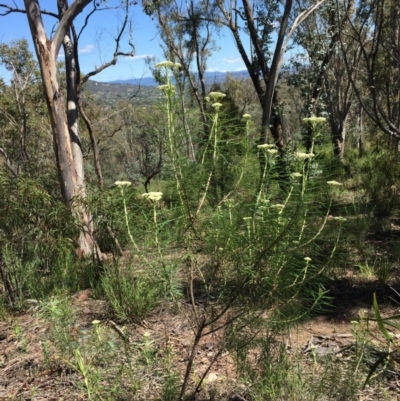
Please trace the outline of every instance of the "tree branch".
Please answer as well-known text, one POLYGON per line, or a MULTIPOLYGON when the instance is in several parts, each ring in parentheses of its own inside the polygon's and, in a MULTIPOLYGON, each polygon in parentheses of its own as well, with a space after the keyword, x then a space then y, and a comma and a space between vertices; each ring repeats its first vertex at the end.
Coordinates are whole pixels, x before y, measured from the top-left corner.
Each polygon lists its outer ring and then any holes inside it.
POLYGON ((94 70, 86 74, 81 80, 80 87, 86 83, 89 79, 89 78, 98 74, 102 71, 111 66, 116 64, 119 56, 133 57, 135 53, 135 49, 133 43, 129 39, 128 43, 132 50, 131 52, 123 52, 119 51, 121 38, 124 33, 129 21, 129 17, 128 8, 129 6, 127 2, 125 16, 123 23, 119 32, 115 40, 116 44, 114 54, 112 59, 94 70))
POLYGON ((52 55, 55 59, 59 52, 61 46, 63 42, 65 34, 70 27, 73 21, 84 9, 89 3, 94 0, 75 0, 73 4, 65 11, 59 23, 59 25, 53 38, 52 45, 52 55))
POLYGON ((0 152, 3 156, 5 160, 6 164, 6 165, 8 169, 15 178, 19 177, 18 176, 18 175, 15 171, 12 166, 11 161, 8 156, 4 149, 2 148, 0 148, 0 152))
MULTIPOLYGON (((0 8, 4 8, 8 11, 3 12, 5 13, 0 13, 0 16, 4 16, 8 15, 12 13, 21 13, 26 14, 26 10, 24 9, 18 8, 18 6, 14 7, 12 7, 6 4, 0 4, 0 8)), ((42 10, 40 10, 41 14, 53 17, 57 19, 59 18, 58 15, 52 12, 51 12, 44 9, 42 10)))

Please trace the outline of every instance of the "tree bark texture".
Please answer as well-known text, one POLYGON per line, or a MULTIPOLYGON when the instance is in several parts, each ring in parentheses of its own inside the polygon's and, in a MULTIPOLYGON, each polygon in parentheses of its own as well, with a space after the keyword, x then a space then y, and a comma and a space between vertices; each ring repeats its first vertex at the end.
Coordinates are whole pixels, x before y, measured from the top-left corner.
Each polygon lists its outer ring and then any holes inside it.
POLYGON ((90 218, 82 203, 86 195, 82 152, 77 125, 76 87, 74 92, 74 83, 73 52, 71 48, 68 32, 73 19, 92 0, 78 0, 67 10, 63 14, 53 40, 48 39, 45 31, 38 0, 24 0, 29 24, 41 72, 44 94, 49 113, 53 137, 53 143, 61 191, 64 203, 74 214, 76 219, 82 230, 78 245, 78 252, 82 255, 90 255, 94 249, 94 242, 91 235, 90 218), (57 75, 57 57, 60 46, 64 42, 66 54, 68 88, 68 116, 65 104, 65 100, 62 95, 57 75))

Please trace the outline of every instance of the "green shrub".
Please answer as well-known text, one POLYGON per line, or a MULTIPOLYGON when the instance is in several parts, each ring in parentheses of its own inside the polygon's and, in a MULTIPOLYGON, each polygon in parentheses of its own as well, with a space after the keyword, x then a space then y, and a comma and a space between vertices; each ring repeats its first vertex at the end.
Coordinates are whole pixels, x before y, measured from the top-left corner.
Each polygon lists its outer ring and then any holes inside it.
POLYGON ((119 321, 126 322, 139 322, 146 318, 154 309, 160 301, 160 289, 157 282, 148 274, 141 272, 136 272, 130 267, 123 268, 119 269, 117 265, 110 264, 106 266, 102 278, 102 287, 106 297, 114 314, 119 321))
POLYGON ((360 172, 362 181, 361 186, 365 192, 369 200, 371 208, 375 217, 380 218, 390 217, 398 207, 400 196, 400 170, 399 155, 389 150, 376 150, 364 159, 360 172))
POLYGON ((39 180, 23 178, 14 179, 0 174, 0 247, 1 251, 0 262, 2 266, 0 278, 3 282, 6 292, 6 297, 11 305, 19 309, 27 298, 39 299, 50 294, 55 290, 61 288, 75 291, 83 287, 89 286, 95 278, 97 266, 91 261, 77 263, 77 258, 74 253, 75 241, 78 236, 80 228, 76 226, 69 210, 58 200, 53 198, 39 180))

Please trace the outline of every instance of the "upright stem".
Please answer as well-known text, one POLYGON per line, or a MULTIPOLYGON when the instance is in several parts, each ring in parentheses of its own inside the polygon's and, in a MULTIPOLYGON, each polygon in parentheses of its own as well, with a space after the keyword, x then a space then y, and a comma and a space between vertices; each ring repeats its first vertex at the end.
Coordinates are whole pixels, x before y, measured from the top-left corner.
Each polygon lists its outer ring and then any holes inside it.
MULTIPOLYGON (((127 205, 126 206, 125 192, 122 186, 120 189, 122 197, 123 203, 124 208, 125 222, 127 229, 128 234, 131 241, 131 242, 137 251, 140 252, 140 250, 135 241, 131 232, 129 223, 127 205)), ((144 260, 148 263, 147 259, 144 256, 144 260)))

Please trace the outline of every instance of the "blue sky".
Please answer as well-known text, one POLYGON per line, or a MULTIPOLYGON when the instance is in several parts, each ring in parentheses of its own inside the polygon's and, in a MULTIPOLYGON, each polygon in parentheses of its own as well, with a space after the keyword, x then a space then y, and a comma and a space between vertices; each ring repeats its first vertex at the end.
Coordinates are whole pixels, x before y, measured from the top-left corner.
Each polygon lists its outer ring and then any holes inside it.
MULTIPOLYGON (((135 57, 121 57, 116 66, 111 67, 92 79, 100 81, 111 81, 119 79, 137 79, 151 75, 144 62, 144 58, 148 56, 154 56, 161 62, 164 58, 160 45, 161 41, 157 33, 156 24, 151 18, 143 13, 140 3, 131 9, 133 25, 133 42, 135 46, 135 57)), ((114 38, 122 20, 122 13, 116 10, 98 11, 91 19, 80 40, 79 48, 81 69, 83 73, 89 72, 96 66, 100 65, 111 58, 114 50, 114 38)), ((230 33, 226 31, 225 33, 218 34, 215 39, 219 48, 208 61, 208 71, 234 71, 246 69, 236 48, 230 33)), ((30 40, 30 33, 26 15, 19 13, 14 13, 9 15, 0 17, 0 42, 4 43, 23 38, 30 40)), ((39 2, 43 9, 54 11, 56 0, 43 0, 39 2)), ((48 17, 44 19, 48 35, 54 27, 54 19, 48 17)), ((0 75, 6 82, 11 78, 4 68, 0 67, 0 75)), ((126 35, 121 51, 128 51, 130 46, 127 46, 128 37, 126 35)), ((84 18, 80 16, 76 21, 76 28, 80 29, 84 18)), ((14 2, 22 9, 24 1, 18 0, 14 2)), ((115 0, 108 0, 107 4, 111 6, 119 2, 115 0)), ((3 3, 13 5, 12 0, 3 3)), ((87 9, 91 9, 91 4, 87 9)), ((4 11, 0 7, 0 12, 4 11)))

